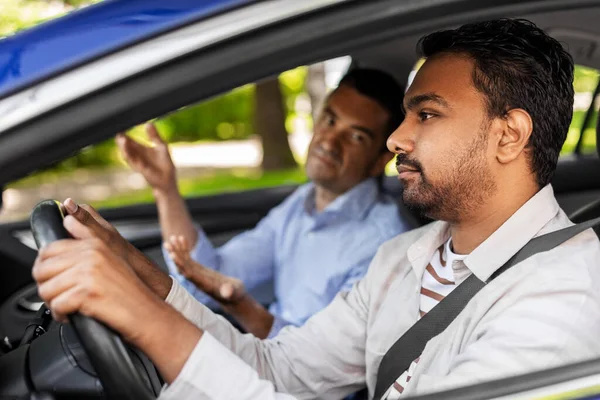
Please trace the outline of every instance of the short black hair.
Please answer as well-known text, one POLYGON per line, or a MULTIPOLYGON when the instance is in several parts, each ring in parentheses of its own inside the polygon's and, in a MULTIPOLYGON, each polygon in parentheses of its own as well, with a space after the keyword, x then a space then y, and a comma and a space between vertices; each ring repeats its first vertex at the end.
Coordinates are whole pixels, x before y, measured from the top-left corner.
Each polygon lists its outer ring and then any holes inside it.
POLYGON ((473 84, 487 99, 488 114, 490 118, 502 117, 511 109, 521 108, 529 113, 533 122, 533 130, 527 148, 532 171, 535 175, 537 183, 541 188, 550 182, 556 168, 559 154, 567 135, 573 112, 574 93, 573 84, 573 59, 557 40, 552 38, 530 21, 522 19, 501 19, 490 21, 471 23, 456 29, 436 32, 423 37, 418 44, 418 52, 425 57, 446 53, 463 54, 474 61, 473 84))
POLYGON ((388 137, 402 123, 404 116, 402 104, 405 90, 392 76, 387 73, 380 70, 364 68, 354 68, 349 71, 341 79, 338 86, 345 85, 351 87, 363 95, 375 101, 389 113, 389 121, 387 130, 385 133, 388 137))

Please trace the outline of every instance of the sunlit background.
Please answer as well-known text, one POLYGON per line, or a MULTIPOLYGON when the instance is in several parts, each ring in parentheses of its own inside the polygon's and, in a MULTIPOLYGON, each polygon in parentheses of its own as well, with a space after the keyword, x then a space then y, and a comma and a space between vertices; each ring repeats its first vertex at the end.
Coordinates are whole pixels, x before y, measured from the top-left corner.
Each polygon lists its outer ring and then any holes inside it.
MULTIPOLYGON (((186 197, 245 190, 255 188, 298 183, 307 181, 303 170, 307 147, 312 134, 312 121, 328 91, 334 87, 351 62, 349 56, 313 65, 295 68, 269 80, 241 87, 201 103, 187 107, 156 120, 161 136, 171 144, 171 153, 178 170, 180 189, 186 197), (261 121, 257 117, 259 107, 267 107, 278 102, 285 104, 280 120, 261 121), (277 143, 267 154, 263 154, 262 139, 277 143), (266 95, 256 97, 257 87, 266 95)), ((70 158, 8 185, 3 194, 4 205, 0 215, 0 223, 25 218, 35 203, 44 198, 63 199, 70 196, 100 208, 152 202, 153 197, 143 178, 129 170, 120 157, 113 139, 82 149, 70 158)), ((567 157, 575 151, 579 138, 584 134, 578 152, 595 152, 595 127, 597 112, 592 104, 600 76, 597 70, 578 66, 574 83, 576 92, 573 121, 563 151, 563 156, 567 157)), ((89 6, 99 1, 75 0, 0 0, 0 37, 6 36, 80 8, 89 6)), ((142 126, 131 128, 130 134, 141 140, 146 137, 142 126)), ((387 168, 390 174, 394 174, 394 168, 387 168)))

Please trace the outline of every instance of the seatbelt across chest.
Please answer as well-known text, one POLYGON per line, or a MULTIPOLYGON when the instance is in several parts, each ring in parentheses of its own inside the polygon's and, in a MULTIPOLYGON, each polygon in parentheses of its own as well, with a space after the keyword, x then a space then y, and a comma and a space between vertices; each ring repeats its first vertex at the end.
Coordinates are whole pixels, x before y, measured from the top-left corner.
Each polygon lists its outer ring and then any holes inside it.
POLYGON ((421 355, 428 341, 445 330, 448 326, 461 312, 473 296, 479 292, 484 286, 511 267, 538 253, 548 251, 586 230, 600 225, 600 218, 591 220, 534 238, 530 241, 492 275, 486 283, 482 281, 472 274, 417 322, 396 341, 383 357, 379 367, 374 395, 374 399, 379 400, 402 373, 407 370, 413 361, 421 355))

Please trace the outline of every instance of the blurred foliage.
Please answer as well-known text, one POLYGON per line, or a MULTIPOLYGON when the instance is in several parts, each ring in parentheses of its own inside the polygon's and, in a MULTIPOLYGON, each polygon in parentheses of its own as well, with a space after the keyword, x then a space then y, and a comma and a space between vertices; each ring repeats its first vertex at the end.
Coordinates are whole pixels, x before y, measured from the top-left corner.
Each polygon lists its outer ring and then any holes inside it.
MULTIPOLYGON (((191 106, 186 107, 162 118, 156 122, 163 138, 169 142, 208 140, 219 140, 246 139, 256 133, 254 128, 253 119, 255 103, 254 92, 254 85, 250 84, 233 90, 225 94, 191 106)), ((294 104, 297 96, 305 91, 304 84, 307 71, 306 67, 300 67, 280 74, 279 79, 286 107, 288 111, 287 120, 291 120, 295 117, 294 104)))
MULTIPOLYGON (((573 153, 576 147, 580 137, 585 115, 585 111, 575 111, 573 117, 572 123, 561 153, 561 155, 564 155, 573 153)), ((581 150, 582 154, 590 154, 596 152, 596 126, 598 115, 598 110, 596 109, 593 114, 591 119, 583 132, 583 140, 581 150)))
MULTIPOLYGON (((162 137, 169 142, 184 142, 236 140, 246 139, 256 134, 253 123, 254 103, 254 85, 246 85, 226 93, 181 109, 157 119, 156 122, 162 137)), ((290 183, 301 183, 307 179, 300 169, 289 170, 264 173, 254 170, 218 172, 200 179, 182 179, 180 185, 182 193, 187 196, 217 193, 290 183)), ((0 0, 0 37, 9 35, 47 20, 58 17, 76 8, 94 3, 101 0, 0 0)), ((113 138, 85 148, 72 157, 58 163, 52 167, 14 183, 11 187, 35 186, 44 183, 59 183, 62 178, 69 176, 82 168, 103 169, 122 165, 113 138)), ((296 117, 294 106, 297 96, 305 91, 304 85, 307 69, 302 67, 281 74, 279 78, 287 110, 286 126, 291 133, 292 120, 296 117)), ((574 88, 577 93, 592 93, 598 83, 599 75, 595 69, 576 66, 574 88)), ((114 197, 94 204, 101 207, 117 206, 153 201, 150 189, 143 189, 121 196, 114 197)), ((563 149, 563 155, 572 152, 580 138, 585 111, 575 109, 570 130, 563 149)), ((595 126, 597 111, 584 131, 583 152, 594 152, 596 143, 595 126)), ((146 137, 142 126, 131 128, 129 134, 143 141, 146 137)))
POLYGON ((574 72, 574 89, 576 93, 589 92, 593 92, 598 84, 599 72, 595 69, 577 65, 576 64, 574 72))
MULTIPOLYGON (((195 105, 188 106, 154 121, 163 139, 170 143, 184 142, 236 140, 248 139, 255 134, 253 119, 254 107, 254 85, 250 84, 233 90, 227 93, 210 99, 195 105)), ((73 156, 48 168, 57 171, 69 171, 85 167, 98 167, 123 164, 113 138, 85 148, 73 156)), ((297 96, 304 92, 304 82, 307 71, 306 67, 300 67, 280 74, 279 80, 286 105, 288 110, 286 124, 290 132, 291 122, 296 116, 293 106, 297 96)), ((144 128, 140 125, 132 128, 129 134, 141 142, 147 142, 144 128)))
MULTIPOLYGON (((216 194, 236 192, 254 189, 272 187, 283 185, 298 185, 306 182, 307 178, 302 168, 295 169, 263 172, 259 170, 238 169, 240 170, 215 172, 214 174, 200 178, 179 178, 179 187, 181 194, 185 197, 192 197, 216 194)), ((103 200, 91 203, 96 208, 110 208, 136 204, 151 203, 155 201, 151 189, 147 188, 118 195, 103 200)))
POLYGON ((72 10, 98 2, 101 0, 0 0, 0 37, 6 36, 38 24, 61 16, 72 10))
MULTIPOLYGON (((184 108, 158 119, 156 122, 162 137, 169 142, 194 142, 203 140, 218 141, 236 139, 246 139, 255 134, 253 121, 254 103, 254 85, 246 85, 219 96, 184 108)), ((75 8, 98 2, 100 0, 0 0, 0 36, 11 34, 49 19, 61 16, 75 8)), ((73 156, 48 168, 57 171, 68 171, 84 167, 96 167, 118 165, 121 161, 113 138, 101 143, 87 147, 73 156)), ((295 115, 294 104, 297 96, 304 91, 304 83, 307 71, 305 66, 280 74, 279 79, 288 113, 286 123, 289 128, 295 115)), ((130 133, 135 137, 142 140, 146 137, 142 127, 134 127, 130 133)))

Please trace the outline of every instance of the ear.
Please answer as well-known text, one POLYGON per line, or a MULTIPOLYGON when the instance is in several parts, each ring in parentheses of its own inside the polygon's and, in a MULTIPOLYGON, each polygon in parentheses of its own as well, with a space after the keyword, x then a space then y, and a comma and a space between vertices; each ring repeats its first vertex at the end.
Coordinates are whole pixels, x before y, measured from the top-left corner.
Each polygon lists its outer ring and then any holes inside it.
POLYGON ((384 173, 386 165, 394 158, 394 154, 386 150, 386 151, 382 152, 378 158, 375 162, 371 169, 370 174, 371 177, 376 177, 384 173))
POLYGON ((522 109, 512 109, 505 114, 503 128, 501 131, 499 139, 496 157, 499 163, 506 164, 511 162, 516 159, 523 153, 524 149, 529 141, 533 128, 533 123, 531 117, 528 112, 522 109))

